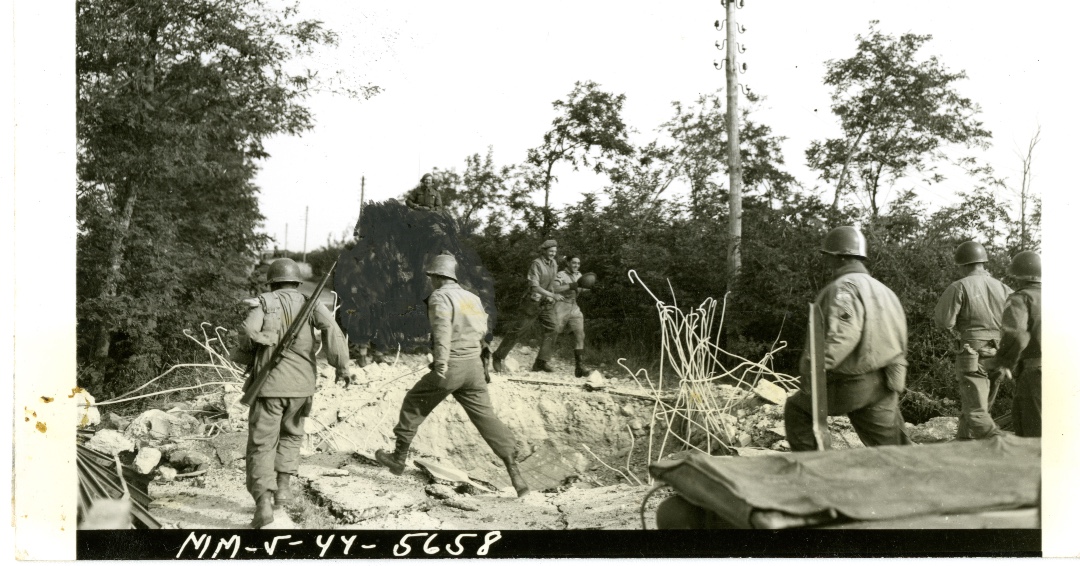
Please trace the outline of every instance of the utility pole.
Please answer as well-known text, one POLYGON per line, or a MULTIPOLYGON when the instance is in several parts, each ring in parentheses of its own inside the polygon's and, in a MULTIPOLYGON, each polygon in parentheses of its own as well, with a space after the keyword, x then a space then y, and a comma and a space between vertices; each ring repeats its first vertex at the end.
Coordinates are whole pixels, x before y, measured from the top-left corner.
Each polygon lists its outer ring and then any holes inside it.
POLYGON ((287 257, 288 253, 288 230, 289 226, 286 222, 285 229, 284 247, 283 250, 286 255, 284 256, 287 257))
POLYGON ((308 224, 308 213, 309 207, 305 205, 305 227, 303 241, 303 247, 302 262, 306 263, 306 248, 307 244, 308 224))
POLYGON ((358 239, 360 237, 360 233, 362 214, 364 206, 365 178, 363 175, 361 179, 360 204, 360 209, 358 214, 358 218, 354 230, 354 237, 358 239))
POLYGON ((738 101, 739 88, 736 55, 738 50, 736 40, 737 25, 736 20, 736 3, 744 0, 726 0, 726 66, 727 118, 729 165, 729 235, 728 258, 728 292, 733 291, 736 279, 741 267, 742 206, 742 169, 740 149, 738 101))

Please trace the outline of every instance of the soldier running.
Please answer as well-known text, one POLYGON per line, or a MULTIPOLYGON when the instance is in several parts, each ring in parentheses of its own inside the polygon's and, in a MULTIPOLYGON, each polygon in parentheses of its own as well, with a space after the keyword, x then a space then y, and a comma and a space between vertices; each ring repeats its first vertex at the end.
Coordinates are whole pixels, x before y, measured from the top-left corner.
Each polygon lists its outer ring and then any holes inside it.
POLYGON ((403 473, 411 443, 419 427, 430 413, 449 395, 453 395, 486 442, 506 466, 511 482, 519 497, 528 493, 529 489, 516 464, 515 435, 495 414, 488 392, 481 355, 484 348, 483 338, 487 332, 487 315, 478 296, 462 288, 457 281, 457 263, 452 255, 437 255, 426 270, 434 290, 427 300, 428 316, 432 329, 433 349, 431 371, 418 381, 406 395, 403 401, 398 423, 394 430, 396 445, 393 453, 378 449, 375 455, 378 462, 387 467, 397 476, 403 473))
POLYGON ((523 331, 533 319, 539 320, 542 329, 541 345, 531 371, 555 372, 554 368, 549 363, 554 345, 557 320, 554 306, 555 302, 564 300, 561 294, 554 293, 553 286, 557 271, 557 263, 555 259, 557 252, 557 241, 550 239, 543 242, 539 248, 540 256, 531 263, 527 276, 529 287, 528 294, 523 301, 520 317, 512 328, 507 332, 492 358, 494 371, 502 373, 506 370, 502 362, 509 355, 523 331))

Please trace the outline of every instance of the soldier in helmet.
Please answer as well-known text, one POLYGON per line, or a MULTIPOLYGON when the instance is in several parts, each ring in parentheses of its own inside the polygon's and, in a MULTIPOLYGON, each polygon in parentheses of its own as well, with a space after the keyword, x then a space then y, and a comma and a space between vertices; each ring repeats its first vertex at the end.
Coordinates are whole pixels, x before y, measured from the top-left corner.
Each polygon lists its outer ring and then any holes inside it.
POLYGON ((1017 435, 1025 437, 1041 437, 1041 258, 1036 252, 1024 251, 1013 257, 1009 269, 1009 275, 1022 283, 1019 289, 1007 298, 1001 321, 1001 342, 993 364, 1002 379, 1011 379, 1017 376, 1012 409, 1012 418, 1017 435))
MULTIPOLYGON (((337 377, 348 380, 348 351, 345 339, 333 316, 320 302, 278 365, 271 369, 267 380, 249 410, 249 431, 246 452, 247 488, 257 504, 251 527, 258 528, 273 522, 273 509, 279 509, 294 499, 289 480, 298 472, 300 446, 304 435, 304 418, 310 414, 312 397, 316 389, 316 356, 315 329, 321 331, 328 362, 336 368, 337 377)), ((301 280, 299 266, 292 259, 283 258, 272 262, 266 274, 271 290, 245 302, 250 308, 240 332, 240 347, 236 350, 254 357, 253 375, 258 373, 260 366, 269 362, 274 350, 307 300, 298 290, 301 280)))
POLYGON ((961 412, 956 438, 960 440, 977 439, 999 434, 1000 430, 991 417, 989 404, 994 398, 999 381, 991 382, 985 365, 996 353, 1000 338, 1000 321, 1006 298, 1013 291, 1009 287, 991 276, 984 267, 989 258, 983 246, 973 240, 960 244, 955 251, 954 259, 963 277, 949 285, 939 299, 935 311, 934 319, 937 326, 952 332, 959 341, 955 356, 955 368, 961 403, 961 412))
MULTIPOLYGON (((866 446, 910 444, 898 405, 899 393, 903 391, 906 374, 907 332, 905 314, 896 294, 870 275, 864 265, 867 249, 865 238, 857 228, 843 225, 827 233, 821 252, 834 278, 818 295, 815 301, 824 319, 824 363, 827 375, 828 415, 848 415, 857 434, 866 446)), ((809 451, 817 448, 813 432, 813 418, 810 395, 801 390, 787 399, 784 411, 787 439, 792 451, 809 451)), ((808 354, 804 352, 799 373, 805 378, 810 374, 808 354)))
POLYGON ((434 177, 430 172, 422 176, 420 183, 417 187, 410 191, 406 197, 406 204, 409 208, 436 211, 441 211, 443 207, 443 202, 441 194, 435 186, 434 177))
POLYGON ((505 464, 513 486, 519 497, 530 491, 516 464, 516 441, 513 433, 495 414, 488 392, 481 355, 485 346, 483 339, 487 332, 487 315, 478 296, 462 288, 457 282, 457 263, 452 255, 437 255, 425 269, 434 290, 427 299, 428 317, 431 325, 433 345, 431 370, 412 387, 403 400, 398 423, 394 430, 396 445, 393 453, 377 449, 375 458, 395 475, 402 475, 411 443, 419 427, 430 413, 448 396, 453 395, 493 451, 505 464))
POLYGON ((526 278, 530 287, 523 302, 522 313, 516 325, 504 337, 492 358, 493 367, 497 373, 505 371, 503 361, 510 353, 517 342, 520 332, 534 319, 540 322, 543 334, 538 354, 531 371, 555 372, 554 368, 550 365, 550 359, 553 352, 556 335, 557 318, 554 306, 556 302, 565 300, 563 296, 555 292, 553 287, 557 272, 557 243, 553 238, 543 242, 539 248, 540 256, 532 261, 526 278))

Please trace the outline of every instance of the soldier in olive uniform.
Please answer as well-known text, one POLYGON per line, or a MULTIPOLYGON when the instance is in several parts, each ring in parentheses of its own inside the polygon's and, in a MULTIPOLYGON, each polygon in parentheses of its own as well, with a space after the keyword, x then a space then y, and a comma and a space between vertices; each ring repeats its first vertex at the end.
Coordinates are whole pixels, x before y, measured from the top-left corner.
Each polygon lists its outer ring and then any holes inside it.
POLYGON ((1009 275, 1022 282, 1022 287, 1007 298, 1001 324, 1002 338, 994 363, 1001 379, 1011 379, 1015 374, 1016 382, 1012 408, 1012 418, 1017 435, 1024 437, 1041 437, 1041 258, 1036 252, 1026 251, 1015 255, 1009 267, 1009 275))
POLYGON ((585 377, 590 372, 583 364, 585 341, 584 319, 583 314, 577 303, 578 296, 589 288, 578 284, 583 275, 580 271, 581 261, 579 257, 573 256, 567 256, 568 261, 566 268, 558 273, 553 284, 553 289, 555 293, 562 295, 563 300, 555 304, 557 323, 554 333, 556 337, 560 335, 565 327, 569 326, 575 338, 575 377, 585 377))
POLYGON ((520 334, 534 318, 541 324, 543 334, 538 354, 531 371, 555 372, 549 362, 553 352, 556 335, 557 318, 554 306, 556 302, 565 300, 563 296, 555 292, 553 287, 557 272, 557 263, 555 259, 557 252, 557 241, 550 239, 543 242, 539 249, 541 255, 532 262, 526 277, 529 287, 527 294, 523 301, 520 317, 514 326, 505 335, 492 357, 493 367, 497 373, 505 371, 503 361, 510 353, 516 344, 520 334))
POLYGON ((955 251, 954 258, 964 277, 949 285, 937 303, 934 319, 937 326, 954 333, 959 342, 955 358, 955 368, 961 403, 961 414, 958 424, 957 439, 962 440, 985 438, 1001 432, 991 417, 989 403, 994 396, 991 392, 995 385, 991 383, 985 365, 996 353, 1000 337, 1000 321, 1006 298, 1013 290, 992 276, 984 269, 989 257, 982 245, 972 240, 961 244, 955 251))
POLYGON ((457 281, 457 263, 452 255, 437 255, 426 270, 434 290, 427 300, 428 316, 431 325, 433 345, 431 370, 412 387, 403 400, 398 423, 394 430, 396 441, 394 453, 377 449, 375 458, 397 476, 403 473, 410 446, 417 431, 428 415, 448 396, 452 395, 465 411, 470 420, 493 451, 504 463, 518 496, 526 494, 529 488, 519 471, 516 461, 516 440, 514 434, 495 414, 488 391, 481 354, 485 346, 483 339, 487 332, 487 314, 478 296, 462 288, 457 281))
MULTIPOLYGON (((855 432, 866 446, 910 444, 898 405, 899 393, 903 391, 907 364, 906 357, 908 341, 905 314, 896 294, 870 275, 864 265, 867 249, 865 238, 856 227, 844 226, 833 229, 826 237, 821 251, 834 278, 817 296, 816 301, 824 319, 824 363, 827 374, 828 415, 848 415, 855 432)), ((817 448, 812 426, 811 397, 804 390, 788 398, 784 411, 787 439, 792 451, 809 451, 817 448)), ((804 352, 799 372, 805 380, 810 375, 808 354, 804 352)))
POLYGON ((441 194, 435 186, 434 177, 429 173, 422 176, 420 183, 416 188, 409 192, 406 198, 406 204, 409 208, 436 211, 441 211, 443 208, 443 202, 441 194))
MULTIPOLYGON (((281 507, 293 499, 289 480, 298 471, 300 446, 304 435, 304 420, 310 413, 317 378, 315 329, 321 331, 327 359, 335 367, 338 378, 348 380, 348 351, 344 336, 328 309, 320 302, 280 362, 270 370, 268 378, 249 410, 246 458, 247 489, 257 504, 252 526, 258 528, 273 522, 273 509, 281 507)), ((299 266, 292 259, 285 258, 274 261, 266 275, 272 291, 246 301, 250 309, 241 329, 237 354, 254 357, 253 376, 267 363, 295 317, 302 309, 307 299, 297 288, 301 282, 299 266)), ((244 387, 245 392, 251 384, 250 376, 244 387)))

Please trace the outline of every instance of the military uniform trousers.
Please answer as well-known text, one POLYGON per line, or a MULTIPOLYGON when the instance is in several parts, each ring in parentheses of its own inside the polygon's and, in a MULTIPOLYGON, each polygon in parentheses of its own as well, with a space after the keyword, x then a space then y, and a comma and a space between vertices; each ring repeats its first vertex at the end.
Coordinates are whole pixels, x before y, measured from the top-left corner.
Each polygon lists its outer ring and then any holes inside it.
POLYGON ((985 366, 985 361, 991 359, 996 349, 996 341, 970 339, 964 342, 971 350, 964 349, 956 355, 955 366, 961 409, 961 414, 958 422, 957 439, 962 440, 985 438, 999 433, 999 428, 991 417, 988 401, 991 385, 985 366))
MULTIPOLYGON (((865 446, 902 445, 911 443, 904 428, 904 422, 898 406, 899 395, 887 388, 884 368, 860 375, 845 375, 831 374, 827 384, 828 412, 830 416, 847 415, 860 439, 865 446)), ((784 410, 786 436, 792 451, 811 451, 817 448, 813 433, 812 399, 807 392, 799 391, 787 399, 784 410)))
POLYGON ((516 440, 511 430, 495 415, 486 384, 481 359, 477 357, 463 360, 449 359, 445 378, 440 379, 434 372, 430 372, 415 384, 406 395, 403 401, 398 424, 393 431, 399 442, 411 444, 418 428, 432 411, 448 396, 453 395, 484 439, 498 457, 504 459, 514 455, 516 440))
POLYGON ((558 303, 555 310, 558 314, 556 327, 554 331, 555 336, 560 335, 566 327, 569 327, 575 338, 575 349, 580 350, 584 349, 585 332, 584 329, 584 319, 583 314, 576 303, 564 303, 570 308, 560 309, 558 303))
POLYGON ((518 318, 512 327, 505 335, 493 355, 497 359, 505 359, 510 353, 520 337, 521 333, 526 330, 533 320, 537 320, 541 324, 543 338, 538 356, 539 360, 550 360, 555 340, 558 321, 553 303, 542 301, 534 301, 528 298, 523 301, 518 318))
POLYGON ((277 473, 295 474, 298 470, 300 448, 304 434, 304 418, 310 413, 311 397, 258 397, 249 408, 248 426, 249 430, 246 455, 247 489, 256 500, 262 492, 277 490, 277 473))
POLYGON ((1017 375, 1012 406, 1012 417, 1015 431, 1018 436, 1025 437, 1041 437, 1041 359, 1026 359, 1020 361, 1020 367, 1017 375))

